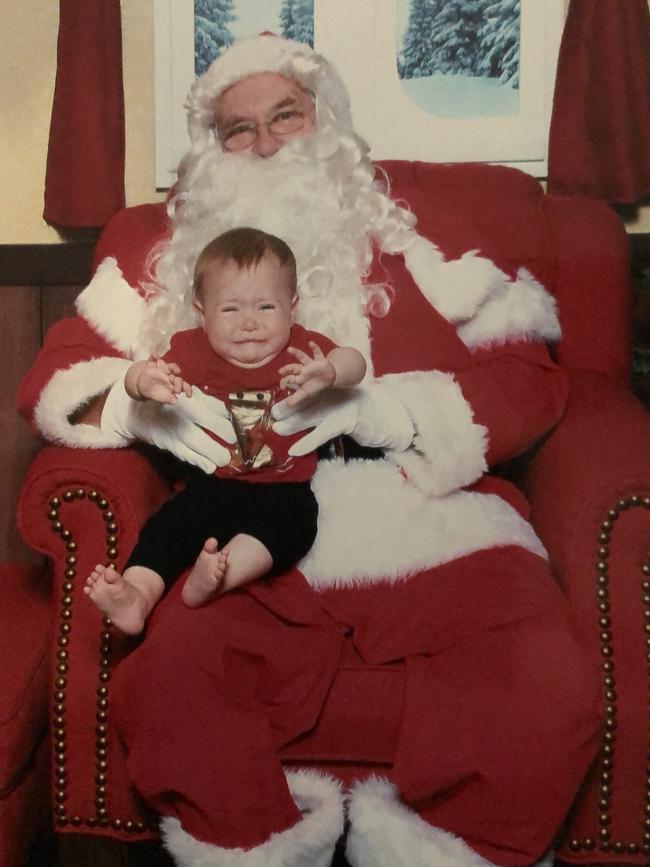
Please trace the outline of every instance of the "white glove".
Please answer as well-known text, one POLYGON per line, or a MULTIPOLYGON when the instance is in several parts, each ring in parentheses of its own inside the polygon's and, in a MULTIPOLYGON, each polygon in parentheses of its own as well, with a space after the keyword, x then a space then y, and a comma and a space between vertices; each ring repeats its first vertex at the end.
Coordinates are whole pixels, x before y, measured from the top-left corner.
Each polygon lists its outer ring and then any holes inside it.
POLYGON ((275 405, 272 410, 274 421, 273 430, 284 437, 309 428, 315 428, 291 446, 288 453, 293 456, 302 456, 341 434, 348 434, 360 445, 404 451, 411 445, 415 432, 413 423, 404 405, 376 384, 368 387, 351 389, 330 389, 324 392, 318 401, 307 406, 303 403, 294 408, 287 406, 286 400, 275 405))
POLYGON ((123 380, 119 380, 109 391, 101 416, 101 428, 103 432, 129 440, 137 439, 169 451, 181 460, 196 466, 211 475, 216 468, 227 465, 231 457, 231 453, 200 428, 208 429, 225 442, 234 443, 236 438, 225 404, 216 398, 204 394, 195 387, 191 397, 181 393, 174 404, 162 404, 152 400, 137 401, 129 397, 125 389, 123 380))

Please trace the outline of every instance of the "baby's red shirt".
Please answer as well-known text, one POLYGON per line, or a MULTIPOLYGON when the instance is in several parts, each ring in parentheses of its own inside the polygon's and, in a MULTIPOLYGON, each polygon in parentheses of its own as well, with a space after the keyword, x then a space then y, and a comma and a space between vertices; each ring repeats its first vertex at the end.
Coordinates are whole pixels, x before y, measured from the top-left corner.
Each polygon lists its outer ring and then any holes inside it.
POLYGON ((227 466, 216 470, 214 475, 224 478, 238 478, 251 482, 300 482, 310 479, 316 468, 317 457, 315 451, 300 457, 288 456, 288 449, 308 431, 302 431, 289 436, 275 434, 270 413, 272 406, 290 394, 289 390, 279 388, 279 368, 297 361, 286 349, 290 346, 303 350, 311 356, 309 341, 315 342, 326 356, 337 345, 325 336, 294 323, 291 330, 289 342, 279 355, 262 367, 246 368, 235 366, 214 352, 203 329, 199 327, 177 333, 172 338, 170 348, 163 360, 179 364, 182 377, 194 387, 225 402, 230 409, 238 439, 236 445, 221 443, 231 450, 231 461, 227 466))

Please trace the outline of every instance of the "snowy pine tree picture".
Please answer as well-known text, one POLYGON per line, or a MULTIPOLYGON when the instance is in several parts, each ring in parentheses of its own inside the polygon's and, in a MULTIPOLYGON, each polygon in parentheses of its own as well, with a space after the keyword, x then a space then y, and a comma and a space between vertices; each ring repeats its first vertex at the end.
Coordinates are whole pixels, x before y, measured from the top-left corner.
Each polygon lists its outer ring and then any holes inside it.
POLYGON ((197 76, 201 75, 208 67, 234 39, 228 27, 237 18, 233 13, 233 0, 194 0, 194 42, 195 72, 197 76))
POLYGON ((520 51, 520 0, 398 0, 398 14, 401 36, 397 53, 397 69, 405 91, 416 104, 430 113, 446 117, 511 115, 517 113, 520 51))
POLYGON ((281 25, 281 35, 286 38, 306 43, 313 47, 314 43, 314 0, 283 0, 280 16, 281 25))
POLYGON ((194 0, 194 39, 195 75, 201 75, 226 47, 234 41, 267 31, 288 38, 314 45, 314 0, 194 0))
POLYGON ((433 58, 431 48, 431 44, 433 37, 433 24, 437 14, 443 6, 443 0, 410 0, 407 30, 404 36, 402 49, 398 57, 398 71, 401 79, 419 78, 430 76, 433 72, 433 58))
POLYGON ((494 0, 486 5, 484 11, 484 21, 479 34, 479 40, 481 47, 478 71, 490 77, 498 77, 500 82, 516 88, 519 84, 520 11, 520 0, 494 0))
POLYGON ((429 43, 433 71, 456 75, 474 75, 477 69, 477 58, 480 53, 479 33, 482 22, 482 0, 447 0, 438 11, 431 26, 431 37, 429 43))

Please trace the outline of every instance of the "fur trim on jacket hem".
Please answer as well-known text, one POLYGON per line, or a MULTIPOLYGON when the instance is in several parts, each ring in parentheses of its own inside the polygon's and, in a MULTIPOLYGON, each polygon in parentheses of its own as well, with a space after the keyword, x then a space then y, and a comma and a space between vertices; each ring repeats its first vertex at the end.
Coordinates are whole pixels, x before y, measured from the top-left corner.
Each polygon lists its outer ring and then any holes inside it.
POLYGON ((497 495, 465 491, 458 491, 443 497, 431 497, 406 480, 397 467, 386 460, 350 460, 347 464, 340 460, 321 461, 311 482, 319 505, 318 532, 314 545, 298 566, 314 589, 365 585, 380 582, 395 583, 423 570, 437 566, 473 552, 506 545, 517 545, 546 559, 546 551, 531 527, 515 509, 497 495))
POLYGON ((385 375, 380 381, 384 388, 405 407, 414 423, 416 431, 412 446, 405 451, 387 450, 387 458, 403 469, 410 480, 429 495, 440 496, 468 485, 480 478, 487 469, 485 456, 487 449, 487 428, 474 423, 471 408, 452 374, 433 371, 385 375))

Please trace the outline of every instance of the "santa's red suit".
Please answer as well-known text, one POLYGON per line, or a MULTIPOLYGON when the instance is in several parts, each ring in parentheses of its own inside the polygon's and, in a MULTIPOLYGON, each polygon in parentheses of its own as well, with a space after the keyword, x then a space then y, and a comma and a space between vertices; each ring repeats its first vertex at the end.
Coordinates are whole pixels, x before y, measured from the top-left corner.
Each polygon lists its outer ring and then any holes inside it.
MULTIPOLYGON (((349 793, 347 858, 354 867, 457 867, 461 865, 528 865, 543 857, 598 747, 597 675, 576 638, 566 604, 548 569, 544 549, 527 522, 525 502, 511 485, 487 475, 487 469, 523 452, 557 422, 563 411, 566 384, 544 345, 559 334, 553 301, 530 273, 516 270, 503 280, 482 280, 473 255, 454 261, 453 291, 443 279, 427 287, 425 250, 416 243, 404 254, 377 254, 368 281, 393 286, 394 296, 386 316, 355 314, 368 327, 372 382, 364 387, 406 408, 416 432, 408 450, 386 448, 383 460, 322 461, 312 483, 320 506, 316 545, 293 572, 226 595, 200 609, 189 610, 173 599, 161 605, 143 645, 123 664, 115 685, 120 727, 129 751, 129 772, 138 791, 162 817, 167 846, 181 865, 326 865, 343 826, 344 808, 340 786, 322 774, 282 771, 276 750, 314 725, 334 677, 345 634, 365 661, 380 666, 405 659, 406 675, 400 734, 390 777, 361 780, 349 793)), ((55 324, 21 389, 20 402, 48 439, 76 446, 106 446, 101 429, 68 423, 70 412, 122 376, 134 353, 147 303, 137 292, 148 250, 170 231, 163 205, 128 209, 115 218, 100 241, 98 270, 76 305, 80 316, 55 324)), ((434 241, 442 251, 475 248, 475 239, 442 219, 436 224, 434 241)), ((299 302, 307 328, 321 325, 309 322, 310 297, 299 302)), ((432 215, 418 215, 421 233, 432 215)), ((332 339, 345 344, 347 335, 331 333, 332 339)), ((417 191, 405 192, 417 209, 417 191)))

